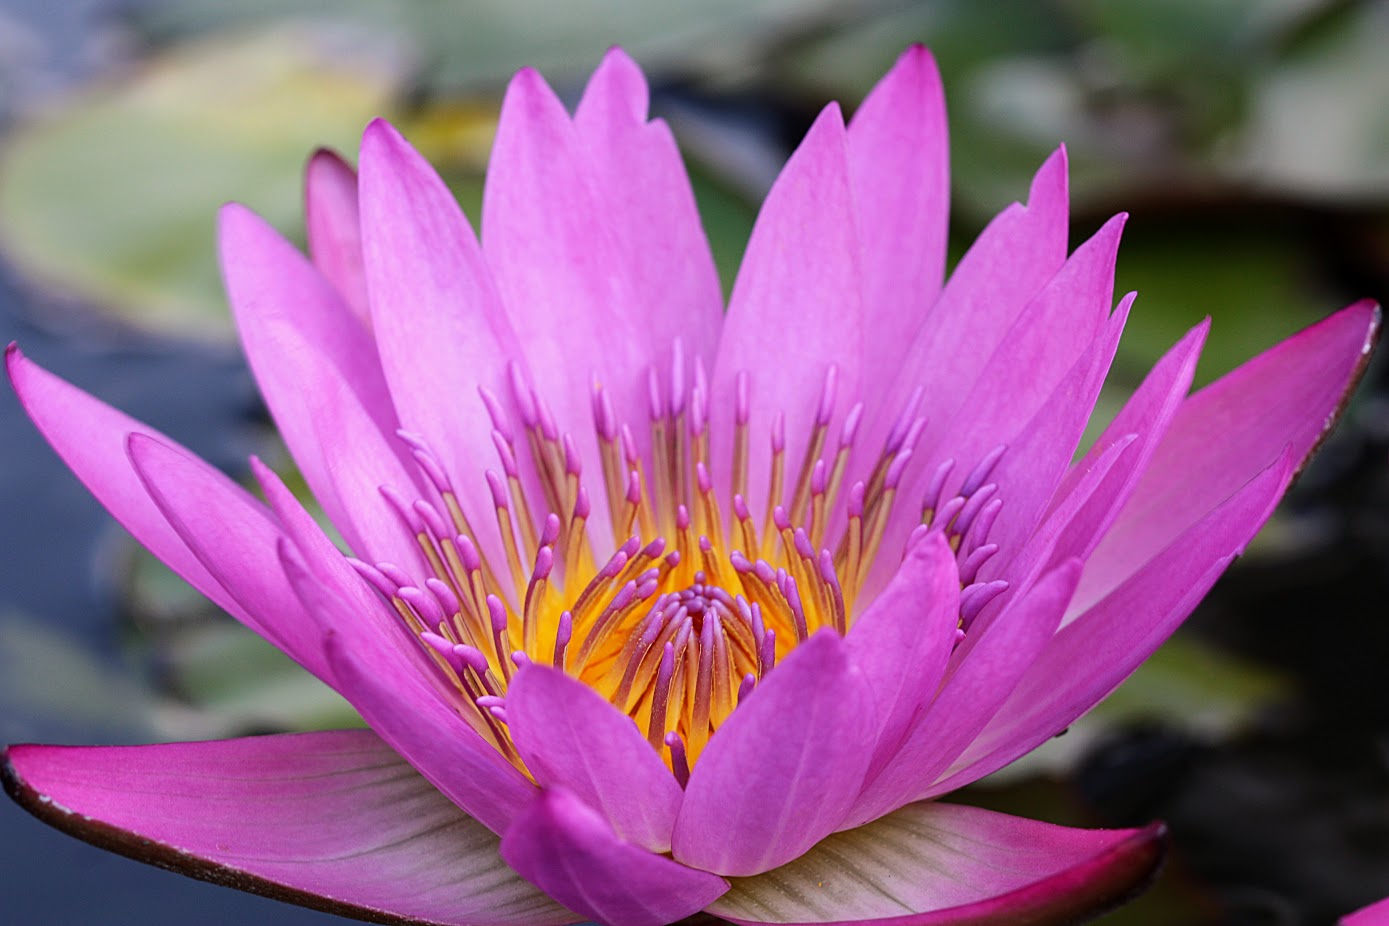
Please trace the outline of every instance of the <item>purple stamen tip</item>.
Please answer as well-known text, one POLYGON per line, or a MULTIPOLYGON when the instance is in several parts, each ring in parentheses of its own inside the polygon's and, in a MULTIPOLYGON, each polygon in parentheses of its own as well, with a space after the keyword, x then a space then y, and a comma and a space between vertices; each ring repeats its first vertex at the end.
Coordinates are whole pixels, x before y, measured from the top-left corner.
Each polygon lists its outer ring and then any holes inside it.
POLYGON ((494 505, 497 509, 506 510, 508 505, 506 488, 501 476, 494 471, 488 469, 484 475, 490 490, 494 505))
POLYGON ((540 543, 543 545, 551 546, 555 544, 559 538, 561 525, 561 520, 559 516, 552 512, 547 515, 542 532, 540 543))
POLYGON ((784 452, 786 443, 786 431, 785 416, 784 412, 779 410, 776 414, 773 420, 771 434, 771 445, 774 454, 784 452))
POLYGON ((677 506, 676 513, 676 525, 678 530, 684 530, 688 528, 690 524, 690 516, 688 508, 682 504, 677 506))
POLYGON ((735 516, 740 520, 745 520, 750 518, 750 510, 744 497, 740 494, 733 495, 733 505, 735 516))
POLYGON ((486 603, 488 609, 490 622, 495 633, 505 633, 507 626, 507 613, 505 607, 499 597, 494 594, 487 594, 486 603))
POLYGON ((635 468, 638 460, 638 456, 637 445, 633 433, 628 425, 624 423, 620 429, 623 457, 629 468, 635 468))
POLYGON ((515 439, 507 416, 495 394, 485 386, 478 386, 478 392, 491 420, 494 429, 501 433, 509 444, 515 439))
POLYGON ((415 535, 424 531, 424 524, 411 505, 401 495, 388 485, 381 485, 377 487, 379 492, 398 516, 415 535))
POLYGON ((581 520, 585 520, 589 517, 591 510, 591 503, 586 487, 580 486, 577 491, 575 503, 573 510, 573 518, 581 520))
POLYGON ((664 417, 665 413, 665 407, 660 388, 659 377, 654 367, 648 367, 647 372, 648 398, 650 419, 654 422, 664 417))
POLYGON ((735 424, 740 425, 746 425, 750 416, 749 385, 749 377, 746 370, 741 370, 735 376, 735 424))
POLYGON ((470 572, 479 570, 482 564, 481 556, 474 542, 467 535, 459 534, 455 540, 461 559, 466 570, 470 572))
POLYGON ((844 421, 841 431, 840 444, 841 448, 848 447, 855 442, 864 411, 864 402, 857 402, 850 410, 844 421))
POLYGON ((680 551, 676 550, 671 552, 665 557, 665 561, 669 567, 673 569, 677 567, 681 561, 681 556, 680 551))
POLYGON ((517 361, 511 361, 508 365, 508 374, 514 400, 523 423, 528 428, 534 428, 538 422, 538 411, 534 393, 527 384, 517 361))
POLYGON ((712 489, 712 480, 707 467, 703 461, 696 461, 696 474, 698 490, 702 493, 709 493, 712 489))
POLYGON ((412 608, 426 625, 437 625, 444 617, 441 607, 435 598, 421 589, 413 586, 406 586, 399 589, 397 596, 412 608))
MULTIPOLYGON (((701 551, 707 553, 712 550, 712 540, 706 535, 701 534, 698 539, 698 544, 701 551)), ((698 580, 702 582, 704 580, 698 580)))
POLYGON ((393 597, 396 593, 398 586, 390 581, 380 570, 362 561, 348 557, 348 562, 359 575, 379 592, 388 598, 393 597))
POLYGON ((629 471, 628 476, 626 492, 626 501, 634 505, 640 505, 642 497, 640 479, 639 473, 635 469, 629 471))
POLYGON ((729 562, 737 573, 747 573, 753 570, 753 565, 741 551, 735 549, 729 555, 729 562))
POLYGON ((376 568, 395 585, 397 590, 402 587, 411 586, 412 580, 408 574, 401 568, 391 563, 385 562, 378 563, 376 568))
POLYGON ((990 582, 971 585, 967 587, 961 592, 960 601, 960 615, 966 626, 992 601, 1009 588, 1009 582, 1002 580, 995 580, 990 582))
POLYGON ((450 487, 446 475, 436 459, 424 449, 413 449, 411 453, 412 457, 434 487, 441 493, 448 491, 450 487))
POLYGON ((975 468, 966 479, 960 490, 960 494, 968 497, 978 490, 987 480, 1007 449, 1007 445, 999 445, 992 450, 975 468))
POLYGON ((708 405, 706 393, 702 388, 697 387, 691 391, 690 405, 691 411, 689 425, 691 434, 697 438, 703 435, 708 418, 708 405))
POLYGON ((451 532, 449 527, 436 508, 424 500, 417 500, 412 507, 435 538, 444 538, 449 536, 451 532))
POLYGON ((505 703, 505 699, 501 697, 492 695, 482 695, 477 698, 475 702, 478 706, 487 709, 504 707, 505 703))
POLYGON ((847 507, 849 516, 853 518, 861 518, 864 511, 866 488, 864 481, 856 481, 850 489, 847 507))
POLYGON ((834 566, 833 555, 828 549, 822 549, 818 559, 818 566, 820 575, 823 581, 833 586, 838 586, 837 573, 834 566))
POLYGON ((635 590, 636 600, 644 600, 652 596, 659 588, 659 580, 655 579, 650 579, 637 586, 635 590))
POLYGON ((548 441, 556 441, 559 437, 557 426, 550 409, 546 404, 537 400, 537 408, 539 416, 539 426, 542 434, 548 441))
POLYGON ((641 552, 643 557, 654 559, 659 558, 664 551, 666 542, 664 538, 657 537, 644 547, 641 552))
POLYGON ((889 489, 896 489, 900 483, 901 479, 906 467, 912 456, 912 450, 904 449, 897 455, 889 466, 885 478, 885 487, 889 489))
POLYGON ((912 450, 916 445, 927 423, 926 417, 918 417, 913 422, 902 442, 902 449, 904 452, 912 450))
POLYGON ((460 602, 450 586, 446 583, 434 577, 427 577, 425 581, 426 588, 432 593, 442 607, 444 614, 450 616, 460 612, 460 602))
POLYGON ((582 472, 581 456, 575 443, 569 434, 565 433, 561 439, 564 456, 565 470, 567 476, 580 476, 582 472))
POLYGON ((791 523, 789 515, 784 506, 778 505, 773 509, 773 522, 778 531, 785 531, 791 529, 791 523))
POLYGON ((426 630, 419 636, 423 641, 433 649, 452 663, 454 654, 453 648, 454 644, 447 639, 431 631, 426 630))
POLYGON ((554 564, 554 556, 553 547, 547 545, 539 548, 536 555, 532 579, 536 581, 547 580, 552 571, 554 564))
POLYGON ((758 578, 766 584, 770 585, 777 581, 777 572, 764 560, 758 559, 754 565, 754 571, 758 578))
POLYGON ((804 528, 799 527, 795 529, 793 536, 793 543, 797 552, 802 558, 814 560, 815 556, 815 552, 808 535, 804 528))
POLYGON ((480 675, 488 671, 489 665, 487 658, 478 648, 465 644, 455 644, 452 648, 454 655, 467 666, 480 675))
POLYGON ((831 364, 826 372, 822 393, 815 421, 817 427, 827 427, 831 419, 837 391, 838 372, 837 365, 831 364))
POLYGON ((565 610, 560 615, 556 632, 556 641, 558 645, 562 646, 568 643, 572 639, 573 629, 573 619, 571 611, 565 610))
POLYGON ((754 673, 748 673, 743 676, 738 689, 736 703, 740 705, 745 702, 752 693, 756 685, 756 677, 754 673))
POLYGON ((822 495, 826 492, 828 485, 828 467, 824 459, 817 460, 812 469, 811 482, 811 492, 815 495, 822 495))
POLYGON ((509 477, 514 477, 518 475, 518 470, 516 457, 508 440, 500 430, 494 429, 490 434, 500 462, 505 473, 509 477))
POLYGON ((512 662, 519 668, 523 668, 532 665, 532 660, 524 651, 516 650, 511 655, 512 662))

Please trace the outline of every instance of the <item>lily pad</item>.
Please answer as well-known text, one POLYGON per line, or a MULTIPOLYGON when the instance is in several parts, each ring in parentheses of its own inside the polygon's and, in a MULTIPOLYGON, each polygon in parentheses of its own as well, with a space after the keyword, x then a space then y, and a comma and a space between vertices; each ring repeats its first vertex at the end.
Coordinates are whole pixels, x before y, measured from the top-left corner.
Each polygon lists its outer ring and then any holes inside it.
POLYGON ((10 259, 25 273, 112 311, 128 322, 173 334, 221 338, 231 329, 216 266, 215 215, 226 200, 243 201, 283 229, 299 227, 302 164, 310 151, 323 144, 354 150, 363 124, 386 108, 397 86, 396 73, 384 63, 329 47, 320 33, 286 28, 253 36, 225 37, 172 49, 124 79, 81 94, 12 132, 0 163, 0 238, 10 259))

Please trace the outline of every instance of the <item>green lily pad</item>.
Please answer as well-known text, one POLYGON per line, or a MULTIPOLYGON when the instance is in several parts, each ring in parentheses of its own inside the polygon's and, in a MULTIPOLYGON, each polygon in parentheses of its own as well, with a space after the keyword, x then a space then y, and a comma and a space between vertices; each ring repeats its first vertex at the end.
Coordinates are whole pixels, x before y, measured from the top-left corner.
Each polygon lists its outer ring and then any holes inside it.
POLYGON ((300 223, 302 170, 307 154, 322 144, 354 151, 362 126, 390 102, 398 81, 389 68, 359 57, 350 59, 330 53, 312 32, 284 29, 249 37, 226 37, 173 49, 121 81, 85 92, 16 129, 8 139, 0 165, 0 237, 9 258, 25 273, 109 310, 127 322, 178 335, 221 337, 231 329, 216 265, 215 220, 218 207, 227 200, 243 201, 283 229, 297 229, 300 223))

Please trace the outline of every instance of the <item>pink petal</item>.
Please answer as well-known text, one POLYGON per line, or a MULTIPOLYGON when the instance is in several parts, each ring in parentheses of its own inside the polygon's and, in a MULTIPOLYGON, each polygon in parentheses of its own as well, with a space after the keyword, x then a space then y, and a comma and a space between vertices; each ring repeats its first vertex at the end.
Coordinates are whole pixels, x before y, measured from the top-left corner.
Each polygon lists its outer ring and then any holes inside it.
POLYGON ((283 543, 280 552, 289 580, 305 605, 326 626, 339 628, 328 636, 324 647, 340 693, 353 705, 372 729, 456 805, 492 831, 500 833, 535 796, 536 788, 463 718, 458 701, 423 654, 392 647, 368 650, 362 645, 377 635, 355 629, 354 622, 361 619, 348 602, 297 566, 283 543))
POLYGON ((1059 508, 1083 479, 1087 468, 1117 442, 1135 440, 1133 452, 1124 455, 1124 464, 1064 523, 1064 534, 1055 542, 1053 558, 1087 557, 1108 528, 1141 476, 1187 393, 1210 325, 1208 319, 1187 333, 1153 368, 1079 464, 1073 468, 1057 491, 1053 509, 1059 508))
POLYGON ((375 488, 384 482, 404 491, 415 484, 415 469, 395 431, 400 427, 370 333, 351 315, 342 300, 305 258, 258 216, 233 203, 222 210, 219 227, 223 272, 247 357, 280 432, 317 500, 357 553, 377 561, 411 563, 417 559, 415 541, 375 488))
POLYGON ((1165 833, 1160 823, 1141 830, 1080 830, 1014 817, 973 807, 924 802, 910 805, 865 827, 833 835, 795 862, 751 879, 739 880, 709 911, 739 924, 877 924, 881 926, 985 926, 1066 924, 1085 921, 1130 897, 1152 878, 1163 856, 1165 833))
POLYGON ((1237 493, 1195 524, 1102 601, 1086 609, 1059 632, 973 743, 928 795, 942 794, 994 771, 1055 735, 1110 692, 1161 644, 1186 617, 1272 512, 1290 477, 1293 459, 1290 450, 1237 493))
POLYGON ((937 690, 953 647, 959 614, 960 583, 954 554, 943 533, 936 531, 912 546, 887 588, 855 620, 844 642, 850 661, 860 669, 872 690, 876 717, 874 759, 868 774, 873 774, 899 746, 905 730, 937 690))
POLYGON ((250 626, 328 684, 334 683, 322 650, 322 633, 315 620, 306 613, 279 566, 276 547, 283 534, 269 510, 224 475, 197 458, 154 437, 134 433, 128 441, 129 458, 150 497, 192 553, 255 622, 250 626))
POLYGON ((22 406, 48 442, 94 496, 143 545, 208 598, 259 633, 260 621, 246 612, 188 548, 147 493, 126 455, 126 438, 133 433, 143 434, 174 446, 179 446, 157 431, 111 407, 28 360, 14 343, 5 350, 7 372, 22 406))
POLYGON ((1364 369, 1378 326, 1378 308, 1369 301, 1354 304, 1262 354, 1191 397, 1177 413, 1140 483, 1090 560, 1074 606, 1077 613, 1102 599, 1200 518, 1270 464, 1290 443, 1295 465, 1299 466, 1324 437, 1364 369))
POLYGON ((590 80, 573 119, 579 145, 586 150, 585 163, 618 255, 624 257, 633 300, 612 307, 636 312, 635 326, 646 331, 650 355, 665 357, 678 337, 682 341, 690 363, 696 356, 712 367, 722 318, 722 290, 685 168, 668 126, 661 120, 648 121, 648 89, 637 64, 619 48, 610 49, 590 80))
POLYGON ((1072 560, 1047 575, 1025 597, 1015 598, 991 625, 967 635, 952 660, 952 671, 937 696, 910 731, 877 778, 869 782, 845 822, 850 826, 861 824, 912 801, 920 800, 938 775, 973 741, 1025 676, 1051 640, 1079 579, 1080 564, 1072 560))
MULTIPOLYGON (((373 326, 388 384, 404 427, 425 437, 449 473, 471 480, 455 487, 464 513, 474 527, 493 524, 495 515, 481 478, 485 461, 497 459, 491 435, 494 426, 478 391, 484 387, 504 401, 511 395, 507 363, 525 361, 473 232, 452 194, 427 162, 390 126, 379 119, 367 128, 361 145, 360 178, 364 257, 371 302, 373 326)), ((489 528, 473 535, 492 563, 504 562, 499 535, 489 528)))
POLYGON ((335 152, 320 148, 308 161, 305 178, 305 218, 309 252, 316 267, 331 283, 364 326, 370 327, 371 321, 363 258, 356 172, 335 152))
POLYGON ((1347 915, 1339 921, 1340 926, 1386 926, 1389 922, 1389 898, 1378 902, 1347 915))
POLYGON ((621 840, 599 814, 575 796, 563 790, 548 790, 505 832, 501 847, 502 857, 528 880, 568 907, 609 926, 663 926, 698 912, 727 891, 728 883, 717 876, 685 866, 621 840))
POLYGON ((944 97, 937 66, 929 51, 918 45, 908 48, 857 109, 848 127, 849 167, 862 253, 865 352, 874 361, 865 367, 866 377, 878 372, 889 386, 912 340, 939 295, 944 272, 949 198, 949 149, 944 97))
POLYGON ((868 419, 855 458, 857 468, 876 458, 893 423, 916 390, 923 391, 922 413, 941 426, 960 408, 987 362, 1028 303, 1065 263, 1068 245, 1067 165, 1064 148, 1059 150, 1042 165, 1033 181, 1027 206, 1014 204, 998 215, 978 237, 950 276, 927 324, 919 330, 902 362, 896 382, 882 394, 878 414, 868 419))
POLYGON ((728 718, 712 738, 692 771, 674 833, 674 858, 688 865, 721 874, 747 875, 769 870, 802 854, 841 823, 862 782, 874 745, 871 719, 874 708, 870 690, 834 632, 825 629, 797 647, 728 718))
MULTIPOLYGON (((747 374, 751 399, 749 431, 748 502, 758 512, 766 502, 773 421, 777 413, 785 413, 786 458, 794 478, 813 429, 823 385, 831 367, 837 368, 839 410, 842 414, 860 394, 864 344, 859 248, 849 176, 847 140, 839 109, 833 103, 824 109, 784 168, 761 208, 731 298, 713 378, 713 434, 733 434, 738 376, 747 374)), ((717 459, 719 479, 729 484, 728 461, 717 459)))
POLYGON ((633 723, 589 687, 550 667, 533 665, 522 669, 513 680, 506 695, 507 723, 518 751, 540 786, 564 788, 605 818, 617 837, 655 853, 669 852, 672 832, 683 794, 678 782, 633 723))
MULTIPOLYGON (((618 418, 641 432, 648 412, 647 367, 654 361, 644 318, 653 307, 638 305, 627 258, 620 250, 621 240, 606 216, 598 182, 587 165, 584 148, 562 104, 536 71, 524 69, 513 78, 504 100, 484 191, 482 230, 483 245, 508 314, 542 395, 551 405, 560 430, 570 432, 581 452, 586 473, 601 473, 591 408, 591 383, 597 378, 609 395, 618 418)), ((600 548, 606 548, 605 528, 598 531, 600 548)))
POLYGON ((979 577, 986 580, 1013 573, 1007 568, 1033 535, 1069 469, 1101 389, 1111 367, 1133 300, 1133 294, 1128 295, 1032 418, 1007 444, 1008 448, 990 478, 1008 491, 1003 506, 989 533, 989 542, 998 544, 1001 552, 986 564, 979 577))
POLYGON ((345 916, 381 922, 537 926, 580 920, 534 889, 501 861, 497 837, 461 812, 368 730, 260 737, 226 741, 127 747, 13 746, 6 752, 5 788, 26 809, 49 824, 106 849, 208 881, 345 916))

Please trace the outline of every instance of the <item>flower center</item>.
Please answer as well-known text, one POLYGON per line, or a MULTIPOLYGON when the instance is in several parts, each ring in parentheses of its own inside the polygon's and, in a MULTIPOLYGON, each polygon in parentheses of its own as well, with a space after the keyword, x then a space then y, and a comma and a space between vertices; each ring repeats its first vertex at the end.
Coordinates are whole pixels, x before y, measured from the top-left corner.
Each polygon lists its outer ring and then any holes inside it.
MULTIPOLYGON (((902 413, 864 477, 844 488, 863 413, 861 402, 844 412, 833 448, 829 440, 836 409, 837 371, 828 368, 805 455, 789 480, 783 415, 771 425, 767 507, 758 519, 748 505, 749 377, 738 376, 733 431, 728 442, 732 465, 726 517, 713 483, 706 377, 697 363, 691 388, 685 389, 683 354, 677 342, 667 382, 650 372, 649 444, 642 452, 628 423, 619 421, 601 384, 592 388, 593 423, 601 460, 603 493, 615 537, 627 539, 601 563, 589 540, 590 501, 575 440, 559 432, 544 403, 513 365, 510 396, 519 430, 497 396, 483 390, 501 470, 486 472, 503 562, 485 557, 449 476, 422 437, 400 432, 434 496, 411 501, 387 486, 380 490, 415 537, 427 575, 420 581, 394 565, 351 562, 394 607, 456 693, 459 714, 523 771, 506 726, 506 692, 518 666, 531 662, 552 666, 583 682, 632 719, 682 783, 716 730, 792 648, 823 627, 845 634, 852 623, 856 600, 877 554, 908 462, 925 424, 915 398, 902 413)), ((926 485, 921 522, 947 532, 957 553, 962 583, 962 627, 1007 585, 974 582, 980 568, 998 549, 986 537, 1002 503, 988 478, 1003 451, 999 447, 948 493, 953 462, 942 462, 926 485)))

